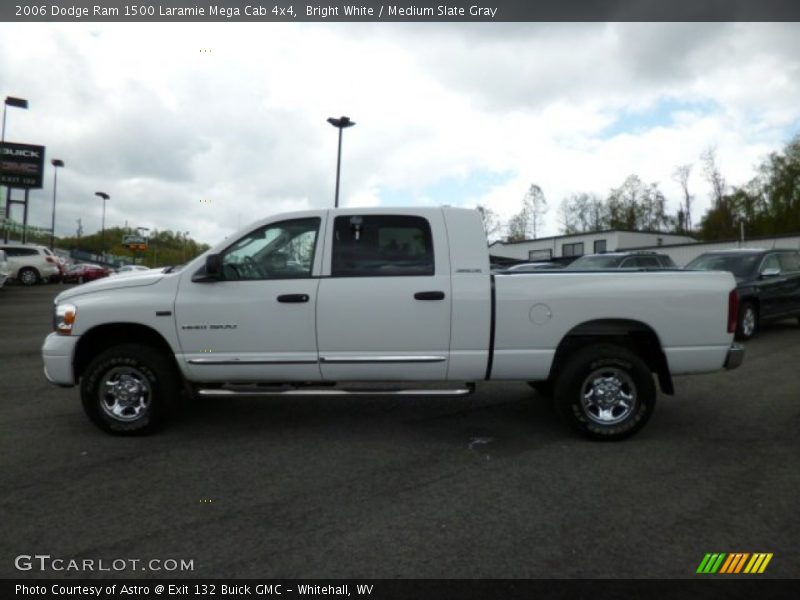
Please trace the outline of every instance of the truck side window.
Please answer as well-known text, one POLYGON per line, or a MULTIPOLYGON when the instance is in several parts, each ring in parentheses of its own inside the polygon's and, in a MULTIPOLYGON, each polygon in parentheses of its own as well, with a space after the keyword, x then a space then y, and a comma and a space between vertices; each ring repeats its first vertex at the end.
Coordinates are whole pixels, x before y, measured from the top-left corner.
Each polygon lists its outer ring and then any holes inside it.
POLYGON ((657 258, 649 256, 641 256, 637 257, 635 265, 641 268, 659 268, 660 264, 657 258))
POLYGON ((779 263, 778 256, 777 254, 769 254, 765 259, 761 267, 760 271, 762 272, 768 269, 776 269, 780 270, 781 266, 779 263))
POLYGON ((780 267, 782 272, 796 272, 800 271, 800 253, 796 252, 787 252, 779 254, 779 259, 780 267))
POLYGON ((340 216, 335 218, 332 247, 333 251, 331 273, 335 277, 394 276, 421 276, 434 275, 434 259, 431 229, 427 220, 419 216, 396 215, 373 215, 369 216, 340 216))
POLYGON ((311 276, 317 237, 321 220, 315 217, 273 223, 247 234, 227 249, 222 255, 223 274, 224 280, 252 280, 306 278, 311 276))

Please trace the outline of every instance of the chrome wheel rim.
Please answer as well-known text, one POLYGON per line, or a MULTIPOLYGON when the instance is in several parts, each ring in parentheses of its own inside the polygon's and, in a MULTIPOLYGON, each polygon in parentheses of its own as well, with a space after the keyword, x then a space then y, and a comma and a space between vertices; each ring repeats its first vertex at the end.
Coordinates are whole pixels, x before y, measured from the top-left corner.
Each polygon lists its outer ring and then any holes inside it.
POLYGON ((145 375, 136 368, 126 366, 122 367, 116 367, 108 371, 101 380, 99 391, 101 407, 106 415, 116 420, 126 422, 133 421, 141 417, 149 409, 151 394, 150 385, 145 375))
POLYGON ((20 274, 20 278, 21 282, 25 285, 32 285, 36 280, 36 276, 34 272, 29 270, 25 270, 20 274))
POLYGON ((756 320, 755 313, 754 309, 751 307, 747 307, 744 312, 742 320, 742 331, 745 336, 749 337, 754 333, 756 320))
POLYGON ((583 410, 587 418, 596 423, 603 425, 611 425, 619 423, 627 419, 633 412, 638 401, 636 387, 630 375, 624 369, 613 367, 603 367, 592 372, 584 381, 581 387, 581 398, 583 410))

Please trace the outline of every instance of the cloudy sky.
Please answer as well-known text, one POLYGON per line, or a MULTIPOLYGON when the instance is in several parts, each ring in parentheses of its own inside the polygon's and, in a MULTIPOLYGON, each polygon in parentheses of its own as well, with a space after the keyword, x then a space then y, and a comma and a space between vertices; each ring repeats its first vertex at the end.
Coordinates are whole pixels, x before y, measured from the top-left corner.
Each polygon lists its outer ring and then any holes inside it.
MULTIPOLYGON (((106 226, 124 225, 190 231, 193 238, 212 244, 250 221, 276 212, 333 205, 337 134, 325 119, 348 114, 358 125, 345 131, 341 199, 344 206, 452 205, 472 207, 482 202, 506 217, 517 210, 530 183, 540 184, 551 205, 542 234, 560 233, 557 205, 573 192, 606 193, 632 173, 659 184, 675 210, 680 195, 670 176, 678 164, 695 163, 690 185, 696 196, 695 223, 709 204, 699 160, 702 150, 715 145, 723 175, 732 186, 749 180, 758 161, 800 131, 800 24, 292 24, 264 23, 174 24, 4 24, 0 24, 0 94, 28 98, 30 110, 8 109, 7 140, 47 145, 47 159, 62 158, 67 167, 59 172, 57 235, 73 235, 80 217, 86 234, 100 229, 101 204, 94 191, 110 193, 106 226)), ((32 192, 30 224, 49 227, 53 169, 48 166, 45 189, 32 192)))

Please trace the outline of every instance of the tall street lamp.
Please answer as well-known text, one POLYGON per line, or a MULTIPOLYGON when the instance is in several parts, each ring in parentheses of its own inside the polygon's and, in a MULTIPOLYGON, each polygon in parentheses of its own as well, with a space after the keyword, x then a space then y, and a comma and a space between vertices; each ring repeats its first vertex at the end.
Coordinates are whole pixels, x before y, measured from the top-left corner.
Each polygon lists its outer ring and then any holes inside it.
POLYGON ((105 220, 106 202, 110 197, 109 195, 101 191, 99 191, 94 194, 99 197, 103 199, 102 224, 101 228, 102 230, 102 237, 101 254, 104 258, 105 254, 105 220))
POLYGON ((342 132, 344 128, 354 126, 356 123, 352 121, 346 116, 342 116, 339 118, 328 118, 326 121, 339 130, 338 141, 337 167, 336 178, 335 201, 335 208, 338 208, 339 202, 340 169, 341 163, 342 141, 342 132))
POLYGON ((57 180, 58 167, 64 167, 65 165, 63 161, 59 159, 52 159, 51 163, 54 168, 54 184, 53 193, 52 214, 51 225, 50 248, 52 251, 54 248, 55 219, 56 213, 57 180))
MULTIPOLYGON (((2 124, 2 129, 0 133, 0 153, 4 147, 5 141, 6 117, 6 111, 8 106, 26 109, 28 108, 28 100, 9 96, 5 98, 3 107, 2 124)), ((5 215, 7 222, 10 218, 10 210, 11 206, 9 193, 5 203, 5 215)), ((9 225, 6 222, 4 236, 4 243, 8 243, 9 225)), ((0 176, 2 173, 2 166, 3 162, 0 158, 0 176)))

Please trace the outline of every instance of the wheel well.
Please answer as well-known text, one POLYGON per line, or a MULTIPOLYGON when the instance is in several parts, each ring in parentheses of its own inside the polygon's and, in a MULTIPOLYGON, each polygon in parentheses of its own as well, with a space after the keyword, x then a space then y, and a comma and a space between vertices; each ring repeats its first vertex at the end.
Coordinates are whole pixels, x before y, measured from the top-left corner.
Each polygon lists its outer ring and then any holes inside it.
POLYGON ((760 309, 759 302, 758 298, 754 297, 750 297, 740 301, 740 306, 746 304, 751 304, 755 308, 757 315, 760 313, 760 309))
POLYGON ((550 371, 549 379, 554 380, 573 353, 587 346, 602 343, 610 343, 628 348, 645 362, 652 372, 657 374, 662 393, 671 394, 675 393, 666 358, 663 352, 659 339, 654 330, 642 322, 622 319, 602 319, 583 323, 571 329, 558 345, 550 371))
POLYGON ((139 343, 162 350, 169 359, 177 366, 174 362, 174 352, 161 334, 151 328, 144 325, 132 323, 114 323, 97 326, 80 336, 75 353, 73 368, 76 381, 80 379, 88 365, 95 356, 106 349, 116 345, 128 343, 139 343))

